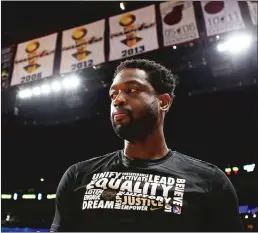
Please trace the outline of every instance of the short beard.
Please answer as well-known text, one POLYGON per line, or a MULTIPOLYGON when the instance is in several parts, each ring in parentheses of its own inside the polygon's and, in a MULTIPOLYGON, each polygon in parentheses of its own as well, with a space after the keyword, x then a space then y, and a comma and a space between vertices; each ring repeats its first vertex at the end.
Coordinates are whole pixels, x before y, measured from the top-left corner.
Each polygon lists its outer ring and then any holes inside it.
POLYGON ((138 119, 132 118, 134 117, 130 114, 129 113, 130 121, 127 125, 116 125, 114 122, 113 117, 111 120, 113 128, 116 134, 121 138, 130 142, 138 141, 142 141, 148 137, 153 131, 157 126, 159 118, 158 112, 158 108, 157 104, 154 100, 151 105, 145 106, 144 111, 144 115, 142 116, 138 119))

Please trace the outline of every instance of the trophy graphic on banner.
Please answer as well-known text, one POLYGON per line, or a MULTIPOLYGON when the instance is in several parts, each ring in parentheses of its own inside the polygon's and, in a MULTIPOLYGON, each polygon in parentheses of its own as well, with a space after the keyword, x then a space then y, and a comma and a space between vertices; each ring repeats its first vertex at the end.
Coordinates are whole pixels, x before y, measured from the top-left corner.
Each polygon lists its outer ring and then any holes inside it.
POLYGON ((75 40, 77 51, 76 53, 72 54, 73 57, 78 60, 82 60, 86 58, 91 52, 87 50, 87 45, 88 41, 85 37, 87 33, 87 29, 85 28, 77 28, 72 34, 72 39, 75 40))
POLYGON ((40 44, 38 41, 33 41, 28 43, 25 50, 28 54, 28 62, 29 64, 23 68, 29 73, 31 73, 38 69, 40 66, 41 65, 37 64, 39 54, 41 54, 36 50, 39 48, 40 44))
POLYGON ((137 33, 136 32, 137 27, 134 25, 132 24, 134 23, 136 19, 135 15, 129 13, 127 14, 126 14, 121 17, 119 22, 120 26, 124 27, 124 31, 126 34, 126 39, 122 40, 121 42, 126 45, 126 46, 131 47, 137 44, 138 41, 142 40, 142 38, 136 36, 137 33))

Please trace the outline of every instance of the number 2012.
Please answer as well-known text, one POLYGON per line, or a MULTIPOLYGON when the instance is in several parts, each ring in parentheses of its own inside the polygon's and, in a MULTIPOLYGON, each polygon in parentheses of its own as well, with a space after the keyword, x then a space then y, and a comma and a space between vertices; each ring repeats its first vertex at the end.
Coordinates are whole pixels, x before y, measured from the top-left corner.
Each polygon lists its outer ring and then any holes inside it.
POLYGON ((90 67, 93 65, 93 61, 94 60, 90 59, 89 60, 81 62, 74 64, 72 64, 72 71, 78 70, 90 67))
POLYGON ((132 56, 132 55, 141 53, 145 51, 145 46, 143 45, 138 47, 137 47, 129 49, 130 50, 122 50, 122 57, 132 56))

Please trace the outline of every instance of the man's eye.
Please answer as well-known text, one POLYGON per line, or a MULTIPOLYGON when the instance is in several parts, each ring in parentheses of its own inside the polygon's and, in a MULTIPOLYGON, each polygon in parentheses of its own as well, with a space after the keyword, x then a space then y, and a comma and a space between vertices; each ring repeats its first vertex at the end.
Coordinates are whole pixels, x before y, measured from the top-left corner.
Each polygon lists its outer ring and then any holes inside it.
POLYGON ((136 92, 139 91, 135 88, 129 88, 128 91, 130 93, 136 92))
POLYGON ((117 94, 114 93, 110 94, 110 98, 113 100, 115 97, 116 99, 116 95, 117 94))

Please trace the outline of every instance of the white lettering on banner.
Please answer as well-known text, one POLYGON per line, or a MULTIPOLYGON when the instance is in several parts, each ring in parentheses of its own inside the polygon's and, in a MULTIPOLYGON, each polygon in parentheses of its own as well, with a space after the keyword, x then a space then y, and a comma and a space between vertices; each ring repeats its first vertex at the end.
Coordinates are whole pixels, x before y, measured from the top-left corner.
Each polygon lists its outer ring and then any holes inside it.
POLYGON ((163 34, 163 38, 164 46, 168 46, 186 42, 199 38, 199 35, 196 22, 193 4, 193 2, 181 1, 174 2, 173 0, 169 2, 165 2, 160 4, 160 9, 162 21, 163 34))
POLYGON ((14 63, 13 73, 11 81, 12 86, 26 83, 41 79, 47 77, 52 76, 53 74, 54 59, 56 47, 57 33, 55 33, 50 35, 22 43, 18 44, 15 58, 14 63))
POLYGON ((205 22, 207 34, 207 36, 211 36, 230 31, 245 28, 245 26, 240 10, 239 6, 237 1, 202 1, 201 4, 205 22))
POLYGON ((104 40, 105 20, 100 20, 92 23, 67 30, 63 31, 62 36, 62 53, 61 58, 60 73, 65 73, 83 69, 97 65, 105 62, 104 51, 104 40))
POLYGON ((257 25, 257 16, 258 18, 257 14, 258 2, 253 2, 247 1, 248 7, 249 9, 252 22, 254 25, 257 25))
POLYGON ((82 210, 89 209, 112 209, 123 210, 152 211, 163 210, 165 212, 173 212, 176 214, 180 214, 183 206, 183 201, 186 181, 185 179, 149 174, 128 173, 116 172, 104 172, 93 174, 92 179, 89 183, 85 185, 86 189, 85 193, 83 197, 82 210))
POLYGON ((110 53, 109 60, 111 61, 133 56, 157 49, 158 49, 157 31, 156 24, 155 7, 156 6, 152 5, 147 7, 115 16, 109 18, 110 36, 109 35, 110 43, 110 53))

